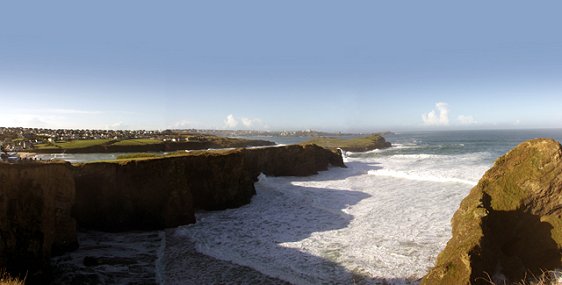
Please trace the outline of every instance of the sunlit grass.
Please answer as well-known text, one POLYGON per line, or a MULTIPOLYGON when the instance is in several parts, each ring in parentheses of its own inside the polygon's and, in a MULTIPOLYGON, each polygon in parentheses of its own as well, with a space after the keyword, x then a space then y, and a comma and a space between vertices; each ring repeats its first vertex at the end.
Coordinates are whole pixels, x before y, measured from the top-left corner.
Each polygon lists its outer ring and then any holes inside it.
POLYGON ((142 145, 157 144, 162 143, 162 141, 157 139, 128 139, 126 140, 122 140, 114 143, 111 145, 120 146, 127 146, 142 145))
POLYGON ((21 280, 17 278, 11 276, 3 270, 0 270, 0 285, 22 285, 25 283, 24 280, 21 280))

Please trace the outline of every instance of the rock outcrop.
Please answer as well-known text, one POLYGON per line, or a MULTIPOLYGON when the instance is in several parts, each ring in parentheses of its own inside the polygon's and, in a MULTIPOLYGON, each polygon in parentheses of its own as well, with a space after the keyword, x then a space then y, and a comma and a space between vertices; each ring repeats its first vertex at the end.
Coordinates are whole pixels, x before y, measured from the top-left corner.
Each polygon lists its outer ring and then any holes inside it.
POLYGON ((0 163, 0 268, 6 268, 9 273, 28 275, 26 280, 33 281, 39 273, 47 269, 48 260, 51 254, 57 254, 77 247, 76 232, 76 224, 70 214, 75 195, 74 181, 70 164, 66 163, 32 164, 12 164, 0 163))
POLYGON ((315 144, 322 147, 334 150, 339 148, 345 151, 357 152, 361 152, 370 151, 376 149, 382 149, 386 148, 391 147, 391 143, 386 141, 385 138, 378 134, 375 134, 364 137, 360 137, 347 139, 336 138, 330 137, 318 137, 303 143, 304 144, 315 144))
POLYGON ((239 207, 250 202, 251 198, 255 193, 254 183, 261 172, 273 176, 304 176, 314 174, 318 171, 327 169, 329 165, 344 166, 341 156, 337 153, 312 145, 303 146, 293 145, 281 147, 196 152, 174 157, 91 163, 76 165, 76 187, 77 195, 74 213, 80 227, 109 231, 116 231, 146 229, 158 229, 193 223, 195 209, 216 210, 239 207))
POLYGON ((452 220, 452 229, 453 235, 446 247, 439 255, 435 266, 424 278, 422 284, 489 284, 490 277, 500 284, 512 284, 531 276, 540 276, 542 272, 562 267, 562 149, 558 142, 548 139, 536 139, 522 143, 496 161, 494 166, 488 171, 462 202, 452 220))

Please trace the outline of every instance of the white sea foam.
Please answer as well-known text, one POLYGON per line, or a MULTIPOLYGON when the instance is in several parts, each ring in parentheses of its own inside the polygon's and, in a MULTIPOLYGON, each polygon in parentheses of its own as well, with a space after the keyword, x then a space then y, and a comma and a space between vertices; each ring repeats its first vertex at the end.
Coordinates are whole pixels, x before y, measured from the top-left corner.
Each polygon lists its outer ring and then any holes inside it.
POLYGON ((450 237, 450 220, 460 201, 488 166, 482 162, 486 153, 461 155, 392 155, 373 157, 346 158, 348 169, 333 168, 316 176, 306 178, 261 176, 256 186, 257 194, 249 205, 236 209, 198 214, 198 224, 179 228, 176 232, 195 242, 198 251, 216 258, 251 267, 265 274, 297 284, 377 284, 384 280, 391 284, 415 284, 434 263, 436 256, 450 237))
POLYGON ((449 183, 460 183, 469 185, 474 186, 477 182, 458 178, 448 177, 443 177, 428 175, 422 175, 414 173, 396 171, 384 169, 380 170, 372 170, 368 171, 368 174, 373 175, 379 176, 383 176, 407 179, 411 180, 424 181, 436 182, 449 183))

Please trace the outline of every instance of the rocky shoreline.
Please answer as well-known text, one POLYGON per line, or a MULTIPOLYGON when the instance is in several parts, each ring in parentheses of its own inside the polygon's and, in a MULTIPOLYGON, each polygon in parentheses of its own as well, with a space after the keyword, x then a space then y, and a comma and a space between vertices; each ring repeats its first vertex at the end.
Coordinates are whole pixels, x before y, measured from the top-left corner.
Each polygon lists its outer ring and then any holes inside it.
MULTIPOLYGON (((279 147, 194 152, 180 156, 112 161, 80 164, 32 162, 17 164, 0 163, 0 178, 4 186, 0 194, 0 266, 17 275, 29 271, 28 283, 44 283, 46 277, 53 274, 65 280, 112 282, 118 279, 144 283, 166 279, 167 284, 180 284, 182 280, 191 280, 195 283, 208 281, 207 276, 188 270, 181 276, 162 276, 162 266, 171 268, 175 266, 194 268, 201 262, 212 263, 226 273, 212 281, 253 280, 274 284, 286 284, 248 268, 204 256, 193 248, 186 254, 194 257, 182 259, 183 264, 175 264, 173 245, 174 234, 159 232, 100 234, 77 233, 76 229, 118 232, 136 230, 157 230, 195 222, 195 211, 234 208, 248 203, 255 192, 254 184, 261 173, 271 176, 308 176, 332 166, 345 167, 340 153, 312 145, 294 145, 279 147), (49 257, 77 248, 80 238, 84 250, 72 258, 72 253, 55 258, 55 272, 49 265, 49 257), (122 235, 139 236, 135 240, 150 252, 136 252, 134 243, 130 249, 122 235), (145 268, 157 268, 139 280, 130 272, 146 272, 145 268), (104 271, 109 267, 116 269, 115 274, 101 277, 96 268, 104 271), (132 256, 110 255, 113 249, 132 256), (56 271, 84 273, 66 275, 56 271), (168 246, 160 246, 169 240, 168 246)), ((529 277, 562 268, 562 146, 554 140, 536 139, 522 143, 497 160, 463 201, 452 219, 453 236, 439 256, 435 266, 422 280, 422 284, 476 284, 530 282, 529 277)))
POLYGON ((5 186, 0 193, 0 238, 0 265, 15 275, 23 276, 28 271, 27 280, 31 283, 41 283, 50 272, 49 256, 77 248, 76 225, 82 229, 113 231, 160 229, 195 223, 195 209, 216 210, 240 206, 249 202, 255 192, 254 183, 261 172, 271 176, 307 176, 332 166, 345 167, 340 154, 314 145, 300 146, 290 146, 250 149, 192 152, 179 156, 160 158, 125 160, 81 164, 32 162, 14 164, 0 163, 0 177, 5 186))

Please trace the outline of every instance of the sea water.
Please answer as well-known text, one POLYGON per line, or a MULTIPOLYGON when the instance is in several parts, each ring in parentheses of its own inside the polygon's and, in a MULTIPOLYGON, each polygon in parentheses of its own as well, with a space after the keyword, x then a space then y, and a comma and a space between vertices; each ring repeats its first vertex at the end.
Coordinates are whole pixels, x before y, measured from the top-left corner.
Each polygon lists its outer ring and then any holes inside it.
POLYGON ((297 284, 417 284, 419 280, 433 265, 437 256, 451 236, 450 219, 461 201, 498 157, 524 140, 539 137, 552 137, 560 141, 562 137, 562 130, 507 130, 503 131, 467 131, 400 133, 386 136, 394 147, 362 153, 347 153, 345 160, 347 168, 333 168, 310 177, 268 177, 261 175, 256 185, 257 194, 247 206, 223 211, 198 213, 196 224, 177 228, 175 235, 195 243, 196 250, 211 257, 250 267, 264 274, 297 284))

